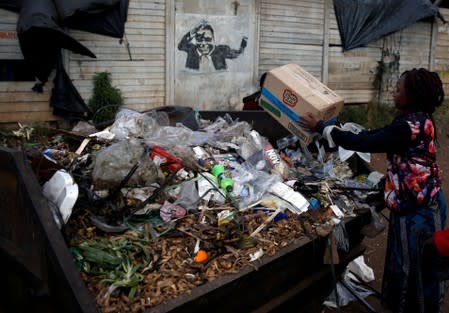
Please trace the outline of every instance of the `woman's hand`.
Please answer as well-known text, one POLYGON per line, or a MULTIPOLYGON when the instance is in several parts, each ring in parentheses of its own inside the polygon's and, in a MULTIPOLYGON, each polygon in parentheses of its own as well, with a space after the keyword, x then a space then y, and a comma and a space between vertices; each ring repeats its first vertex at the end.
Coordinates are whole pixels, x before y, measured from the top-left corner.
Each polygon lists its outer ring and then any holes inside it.
POLYGON ((318 123, 319 121, 320 123, 320 119, 314 116, 313 115, 312 113, 308 112, 307 111, 306 115, 302 116, 299 121, 300 126, 301 126, 307 130, 307 131, 314 132, 318 123))

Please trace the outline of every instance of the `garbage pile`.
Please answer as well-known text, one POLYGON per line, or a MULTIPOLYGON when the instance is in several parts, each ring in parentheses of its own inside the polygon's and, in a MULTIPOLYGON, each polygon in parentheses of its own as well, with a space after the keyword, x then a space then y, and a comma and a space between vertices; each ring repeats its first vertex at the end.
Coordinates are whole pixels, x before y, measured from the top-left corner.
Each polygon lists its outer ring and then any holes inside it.
POLYGON ((49 201, 55 219, 63 232, 82 276, 102 312, 141 312, 185 293, 222 275, 237 273, 247 267, 257 268, 258 262, 267 256, 274 256, 280 249, 296 242, 305 236, 309 237, 333 235, 336 239, 337 249, 348 250, 348 240, 345 236, 344 219, 356 215, 359 210, 371 210, 369 196, 379 195, 381 176, 377 172, 355 175, 347 162, 340 160, 337 151, 328 151, 318 141, 307 148, 291 134, 272 143, 247 122, 232 118, 225 113, 214 120, 206 120, 197 115, 195 128, 179 123, 173 125, 167 112, 153 111, 142 113, 122 109, 112 125, 101 131, 82 121, 72 131, 59 133, 55 138, 52 145, 40 150, 42 158, 36 161, 36 152, 28 151, 30 158, 41 166, 39 173, 45 173, 42 160, 52 165, 53 175, 43 182, 43 192, 49 201))

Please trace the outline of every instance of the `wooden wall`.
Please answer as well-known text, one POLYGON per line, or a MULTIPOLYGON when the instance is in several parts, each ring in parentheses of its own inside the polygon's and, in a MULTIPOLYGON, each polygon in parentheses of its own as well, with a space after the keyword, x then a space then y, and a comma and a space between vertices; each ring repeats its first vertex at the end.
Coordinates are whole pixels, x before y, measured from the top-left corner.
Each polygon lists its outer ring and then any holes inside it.
MULTIPOLYGON (((31 88, 35 85, 35 81, 23 82, 13 82, 15 81, 0 82, 0 123, 22 122, 27 123, 37 121, 46 121, 57 120, 58 118, 52 114, 52 110, 49 106, 50 93, 52 86, 52 77, 50 77, 49 82, 45 85, 43 93, 39 93, 33 92, 31 88)), ((8 59, 19 60, 23 59, 17 36, 16 27, 18 18, 18 14, 0 9, 0 59, 8 59)))
MULTIPOLYGON (((434 69, 439 73, 441 78, 442 78, 445 90, 446 99, 449 99, 449 25, 447 24, 444 25, 441 21, 438 21, 437 34, 438 34, 436 44, 434 56, 434 69)), ((441 9, 440 11, 446 20, 449 21, 449 9, 441 9)))
POLYGON ((345 103, 367 103, 377 95, 373 85, 375 79, 376 69, 381 56, 380 42, 378 41, 371 43, 366 47, 358 48, 349 51, 343 52, 342 44, 332 1, 327 1, 328 9, 327 11, 329 44, 328 53, 328 76, 327 85, 338 94, 344 98, 345 103))
POLYGON ((262 0, 260 3, 260 23, 259 46, 259 76, 263 73, 273 68, 290 63, 296 63, 320 79, 322 70, 323 42, 324 4, 326 0, 306 0, 302 1, 288 0, 277 1, 273 0, 262 0))
POLYGON ((121 90, 126 107, 137 111, 141 111, 165 105, 165 82, 166 18, 165 1, 151 0, 131 0, 129 4, 128 17, 125 30, 126 34, 123 41, 114 38, 83 32, 72 32, 73 36, 97 55, 97 59, 82 56, 71 53, 69 59, 69 75, 72 79, 74 84, 87 103, 92 94, 93 84, 92 79, 95 73, 106 71, 111 72, 112 84, 121 90))
POLYGON ((269 0, 260 0, 260 7, 259 74, 277 66, 292 62, 302 66, 320 80, 344 98, 345 103, 368 103, 374 99, 387 103, 391 102, 391 91, 395 84, 398 77, 404 70, 416 67, 431 68, 430 57, 432 32, 432 24, 428 22, 419 22, 402 30, 371 43, 366 46, 343 52, 343 50, 332 0, 313 1, 309 0, 300 1, 286 0, 279 1, 269 0), (376 80, 379 84, 375 85, 376 80))
MULTIPOLYGON (((258 22, 258 43, 255 55, 256 63, 254 84, 248 94, 257 88, 260 75, 272 68, 292 62, 299 64, 343 97, 346 103, 367 103, 375 99, 385 102, 391 101, 391 91, 400 73, 413 67, 432 68, 439 72, 445 84, 445 90, 449 95, 449 27, 439 22, 433 26, 431 22, 420 22, 361 48, 343 52, 332 0, 256 0, 258 22), (375 80, 380 82, 378 86, 374 86, 375 80)), ((65 56, 65 66, 70 77, 86 103, 92 95, 93 75, 98 72, 107 71, 111 73, 112 84, 122 90, 127 108, 142 111, 171 103, 173 96, 174 76, 172 56, 176 43, 172 35, 174 31, 175 0, 131 0, 126 25, 126 35, 123 40, 79 31, 70 31, 72 35, 98 56, 94 59, 67 52, 65 56)), ((49 107, 52 76, 40 95, 31 90, 35 82, 0 82, 0 123, 58 120, 49 107)), ((0 9, 0 59, 22 59, 16 32, 17 14, 0 9)), ((441 9, 441 13, 449 20, 449 9, 441 9)), ((196 1, 201 5, 201 0, 188 0, 196 1)))

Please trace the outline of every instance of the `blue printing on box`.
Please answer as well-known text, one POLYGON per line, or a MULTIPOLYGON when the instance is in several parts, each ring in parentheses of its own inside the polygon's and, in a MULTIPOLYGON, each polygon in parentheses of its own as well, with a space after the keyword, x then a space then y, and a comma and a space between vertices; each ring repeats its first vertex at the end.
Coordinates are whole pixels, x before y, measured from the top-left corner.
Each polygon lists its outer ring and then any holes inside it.
POLYGON ((262 89, 262 95, 266 97, 269 101, 283 113, 289 117, 292 121, 297 122, 301 119, 301 117, 291 110, 285 105, 275 96, 267 89, 264 86, 262 89))

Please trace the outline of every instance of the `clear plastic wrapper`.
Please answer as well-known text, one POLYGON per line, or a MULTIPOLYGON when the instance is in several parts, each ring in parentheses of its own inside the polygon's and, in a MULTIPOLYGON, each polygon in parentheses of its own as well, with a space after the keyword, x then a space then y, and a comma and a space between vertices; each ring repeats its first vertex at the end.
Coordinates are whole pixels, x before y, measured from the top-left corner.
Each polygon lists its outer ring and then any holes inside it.
POLYGON ((114 134, 116 139, 121 140, 126 139, 132 137, 143 137, 147 133, 153 133, 159 128, 159 124, 154 115, 148 114, 144 114, 134 111, 127 109, 121 109, 116 115, 115 122, 111 125, 110 132, 114 134))

